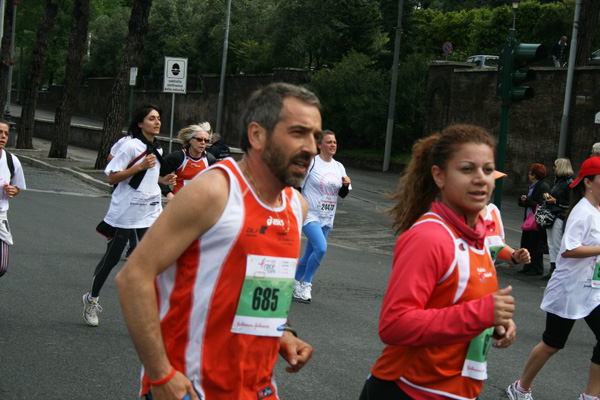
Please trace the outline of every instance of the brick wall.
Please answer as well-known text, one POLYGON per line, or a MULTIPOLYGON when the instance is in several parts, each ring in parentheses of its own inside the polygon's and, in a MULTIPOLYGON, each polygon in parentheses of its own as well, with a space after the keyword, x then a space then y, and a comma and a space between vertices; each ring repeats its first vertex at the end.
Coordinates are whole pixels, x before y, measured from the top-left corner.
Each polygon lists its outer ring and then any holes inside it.
MULTIPOLYGON (((274 82, 286 82, 294 84, 305 84, 308 79, 308 72, 304 70, 291 68, 275 69, 272 74, 250 75, 236 75, 226 76, 223 107, 222 136, 227 143, 233 146, 239 146, 240 134, 238 127, 238 120, 248 98, 252 92, 261 86, 274 82)), ((187 94, 175 94, 173 126, 173 137, 177 136, 178 131, 188 125, 204 121, 210 122, 212 127, 216 130, 216 124, 220 83, 220 77, 216 75, 206 75, 202 77, 202 91, 190 90, 198 87, 196 81, 188 82, 187 94)), ((108 103, 106 95, 110 93, 115 78, 91 78, 87 85, 81 87, 78 95, 74 115, 103 121, 108 103)), ((172 100, 172 94, 147 90, 134 90, 134 108, 142 104, 151 103, 163 108, 161 133, 166 134, 170 133, 172 100)), ((52 86, 46 91, 40 91, 37 105, 39 109, 55 110, 61 97, 62 86, 52 86)), ((141 81, 140 86, 149 83, 141 81)))
MULTIPOLYGON (((523 193, 529 184, 527 173, 532 163, 543 163, 548 171, 547 181, 552 187, 552 164, 557 157, 567 75, 567 68, 534 67, 538 79, 527 84, 535 89, 535 98, 510 106, 505 165, 505 171, 508 175, 504 182, 503 187, 505 193, 523 193)), ((495 95, 496 89, 497 71, 466 67, 464 63, 432 63, 429 69, 426 119, 424 130, 424 137, 450 124, 465 123, 482 126, 498 138, 500 128, 501 100, 495 95)), ((583 160, 589 156, 592 144, 600 141, 600 128, 594 125, 594 114, 600 110, 600 67, 578 67, 575 71, 570 111, 566 155, 571 161, 576 174, 583 160)))

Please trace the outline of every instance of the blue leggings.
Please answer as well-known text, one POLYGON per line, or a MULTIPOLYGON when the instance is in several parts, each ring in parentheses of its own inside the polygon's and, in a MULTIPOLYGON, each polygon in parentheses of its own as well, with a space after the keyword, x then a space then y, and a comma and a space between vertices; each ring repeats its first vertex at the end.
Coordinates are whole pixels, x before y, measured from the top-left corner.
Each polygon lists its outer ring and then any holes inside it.
POLYGON ((297 267, 295 278, 296 280, 311 283, 318 267, 319 267, 327 249, 327 243, 326 239, 330 230, 330 227, 321 227, 319 223, 315 221, 313 221, 304 226, 302 230, 308 240, 304 255, 301 258, 297 267))

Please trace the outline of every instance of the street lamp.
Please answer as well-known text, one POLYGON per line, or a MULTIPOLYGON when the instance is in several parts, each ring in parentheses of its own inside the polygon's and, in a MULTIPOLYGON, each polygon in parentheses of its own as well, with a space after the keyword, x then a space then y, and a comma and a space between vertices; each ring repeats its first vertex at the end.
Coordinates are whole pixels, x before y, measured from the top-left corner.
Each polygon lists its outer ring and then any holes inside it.
POLYGON ((513 17, 513 29, 515 29, 516 23, 516 12, 519 7, 520 1, 521 0, 514 0, 512 1, 513 17))

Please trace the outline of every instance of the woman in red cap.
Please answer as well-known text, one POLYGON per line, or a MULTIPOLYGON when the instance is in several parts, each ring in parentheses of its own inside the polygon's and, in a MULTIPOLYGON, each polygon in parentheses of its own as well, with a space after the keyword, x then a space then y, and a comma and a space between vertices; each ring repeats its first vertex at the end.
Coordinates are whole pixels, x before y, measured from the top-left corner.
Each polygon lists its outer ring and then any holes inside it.
MULTIPOLYGON (((583 318, 594 333, 600 343, 600 170, 600 157, 591 157, 584 162, 575 181, 570 185, 573 189, 571 195, 571 204, 565 222, 565 230, 556 263, 556 269, 552 275, 545 291, 541 307, 547 313, 545 330, 540 343, 531 351, 520 380, 516 381, 507 388, 508 397, 512 400, 532 400, 531 386, 535 377, 551 356, 564 347, 570 332, 576 320, 583 318)), ((580 395, 579 400, 597 400, 600 389, 600 345, 598 342, 593 350, 588 381, 585 392, 580 395)))

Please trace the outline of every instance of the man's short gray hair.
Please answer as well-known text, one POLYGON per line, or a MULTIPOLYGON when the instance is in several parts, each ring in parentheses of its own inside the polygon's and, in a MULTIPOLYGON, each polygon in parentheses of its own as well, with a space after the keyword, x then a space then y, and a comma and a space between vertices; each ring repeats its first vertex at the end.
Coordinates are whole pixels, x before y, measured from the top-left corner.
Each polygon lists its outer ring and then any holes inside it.
POLYGON ((597 154, 599 154, 600 152, 600 142, 593 144, 592 149, 592 153, 597 154))
POLYGON ((271 135, 276 125, 282 118, 281 112, 284 99, 288 97, 294 97, 307 104, 321 109, 321 105, 319 100, 314 93, 305 88, 291 84, 279 82, 270 84, 254 92, 249 99, 244 112, 240 121, 240 147, 246 154, 250 146, 247 129, 252 122, 256 122, 266 130, 268 136, 271 135))

